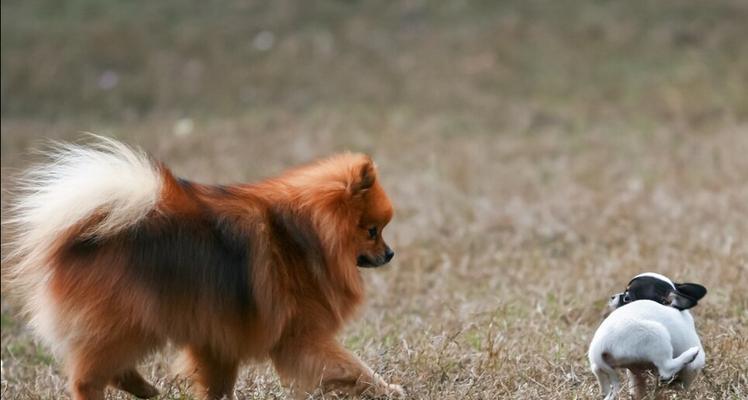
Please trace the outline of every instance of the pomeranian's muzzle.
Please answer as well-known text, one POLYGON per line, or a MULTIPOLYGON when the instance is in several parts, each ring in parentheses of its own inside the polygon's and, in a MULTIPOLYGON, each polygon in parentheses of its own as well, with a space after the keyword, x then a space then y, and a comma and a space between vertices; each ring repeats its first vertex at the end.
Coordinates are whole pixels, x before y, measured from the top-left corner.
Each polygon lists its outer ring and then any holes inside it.
POLYGON ((373 258, 366 255, 359 255, 357 258, 357 266, 364 268, 374 268, 382 266, 388 263, 394 256, 394 251, 387 246, 384 253, 378 256, 373 258))

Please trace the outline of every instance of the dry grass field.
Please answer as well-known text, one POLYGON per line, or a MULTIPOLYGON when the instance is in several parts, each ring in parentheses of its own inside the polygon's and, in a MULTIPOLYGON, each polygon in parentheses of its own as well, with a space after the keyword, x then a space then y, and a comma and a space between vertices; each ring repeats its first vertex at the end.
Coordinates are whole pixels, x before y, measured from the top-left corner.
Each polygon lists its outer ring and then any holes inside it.
MULTIPOLYGON (((446 1, 196 2, 192 7, 176 0, 154 2, 2 0, 2 186, 7 189, 10 177, 30 162, 28 151, 48 139, 77 139, 84 130, 112 136, 144 148, 173 167, 178 174, 200 181, 228 182, 249 181, 270 176, 290 166, 346 149, 372 154, 397 211, 384 235, 398 254, 387 268, 363 271, 370 297, 359 318, 342 332, 342 341, 389 380, 403 385, 412 399, 601 399, 585 355, 608 295, 621 290, 633 275, 653 270, 681 280, 703 283, 710 292, 693 311, 708 359, 704 373, 687 394, 663 388, 662 399, 748 399, 748 58, 748 5, 740 0, 696 1, 446 1)), ((2 300, 2 399, 68 399, 60 366, 17 317, 17 305, 2 300)), ((246 366, 236 392, 239 399, 285 398, 269 364, 246 366)), ((163 390, 160 399, 192 399, 184 384, 167 375, 172 350, 151 357, 140 369, 163 390)), ((111 399, 129 398, 111 390, 111 399)))

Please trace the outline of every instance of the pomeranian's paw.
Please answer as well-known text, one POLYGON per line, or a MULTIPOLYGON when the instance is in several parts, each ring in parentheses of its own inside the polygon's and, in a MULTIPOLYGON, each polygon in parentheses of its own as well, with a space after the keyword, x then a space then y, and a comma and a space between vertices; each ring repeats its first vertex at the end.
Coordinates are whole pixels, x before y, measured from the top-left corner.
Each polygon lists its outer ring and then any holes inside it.
POLYGON ((405 396, 405 391, 401 385, 387 383, 379 374, 372 374, 373 381, 366 391, 368 395, 375 398, 401 398, 405 396))
POLYGON ((402 386, 401 385, 393 384, 387 384, 387 392, 386 394, 391 397, 401 398, 405 396, 405 392, 402 386))
POLYGON ((401 385, 393 384, 389 384, 385 382, 381 382, 376 388, 370 395, 376 398, 401 398, 405 396, 405 391, 401 385))

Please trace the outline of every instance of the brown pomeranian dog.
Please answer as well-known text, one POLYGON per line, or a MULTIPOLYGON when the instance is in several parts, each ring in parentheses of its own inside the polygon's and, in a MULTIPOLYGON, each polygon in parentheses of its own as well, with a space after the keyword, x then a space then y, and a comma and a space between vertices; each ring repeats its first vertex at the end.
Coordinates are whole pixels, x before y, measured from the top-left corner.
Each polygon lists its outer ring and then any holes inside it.
POLYGON ((164 166, 140 151, 108 138, 97 137, 89 145, 61 144, 49 153, 50 162, 31 169, 20 181, 5 222, 12 232, 4 268, 7 287, 20 295, 35 331, 53 348, 68 373, 72 397, 77 400, 103 399, 108 384, 144 399, 159 394, 136 370, 137 362, 169 341, 182 351, 180 372, 191 379, 199 396, 210 399, 232 398, 239 365, 244 361, 270 359, 282 380, 298 398, 315 391, 393 396, 403 395, 402 387, 389 384, 337 342, 335 336, 361 303, 365 292, 358 267, 376 267, 386 264, 395 255, 382 239, 382 231, 394 214, 390 201, 380 185, 373 160, 362 154, 343 154, 288 171, 281 176, 252 184, 229 186, 204 185, 177 178, 164 166))

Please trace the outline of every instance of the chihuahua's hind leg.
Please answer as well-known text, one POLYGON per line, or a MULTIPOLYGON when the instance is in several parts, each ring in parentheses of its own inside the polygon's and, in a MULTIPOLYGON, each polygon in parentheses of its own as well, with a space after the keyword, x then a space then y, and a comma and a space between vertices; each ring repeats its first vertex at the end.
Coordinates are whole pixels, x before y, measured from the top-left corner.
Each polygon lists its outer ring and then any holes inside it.
POLYGON ((645 370, 637 369, 633 370, 629 369, 628 371, 629 381, 629 389, 630 395, 633 400, 639 400, 643 399, 646 393, 647 383, 647 373, 645 370))
POLYGON ((700 351, 694 360, 686 365, 678 374, 679 380, 681 381, 683 389, 688 389, 703 368, 705 363, 705 358, 704 353, 700 351))
MULTIPOLYGON (((661 380, 670 380, 688 364, 694 361, 699 354, 700 350, 696 345, 695 347, 690 348, 674 359, 673 360, 669 354, 664 354, 662 358, 658 359, 655 363, 658 369, 661 380)), ((672 354, 672 349, 667 352, 672 354)))
POLYGON ((682 384, 682 389, 688 389, 698 374, 699 370, 690 368, 687 366, 679 373, 679 377, 682 384))
POLYGON ((605 400, 612 400, 616 398, 620 383, 615 370, 600 367, 596 365, 592 365, 592 370, 598 380, 598 383, 605 400))

